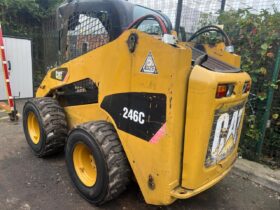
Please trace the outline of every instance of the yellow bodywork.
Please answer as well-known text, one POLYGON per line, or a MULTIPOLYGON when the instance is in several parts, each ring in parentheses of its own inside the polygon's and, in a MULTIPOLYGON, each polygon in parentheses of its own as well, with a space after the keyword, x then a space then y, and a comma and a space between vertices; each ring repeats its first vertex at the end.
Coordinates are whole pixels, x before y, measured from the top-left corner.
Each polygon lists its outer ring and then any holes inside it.
MULTIPOLYGON (((184 172, 182 178, 182 186, 188 189, 195 189, 200 187, 219 176, 222 172, 231 167, 235 160, 237 155, 237 147, 235 147, 235 151, 224 160, 213 167, 205 168, 204 165, 207 147, 202 145, 208 145, 209 139, 211 135, 211 130, 213 123, 215 110, 225 110, 236 105, 246 102, 248 94, 242 94, 242 92, 244 81, 250 81, 250 78, 247 73, 216 73, 205 69, 199 66, 195 66, 192 73, 189 84, 188 103, 186 117, 185 138, 183 168, 184 172), (217 87, 217 84, 228 84, 233 82, 235 85, 234 93, 231 97, 219 99, 215 99, 215 95, 217 87)), ((238 134, 240 136, 240 128, 238 134)))
POLYGON ((226 175, 235 160, 237 153, 237 149, 218 165, 208 168, 203 167, 213 122, 213 117, 216 109, 231 106, 239 102, 246 101, 248 94, 239 94, 244 82, 251 80, 246 73, 219 73, 207 70, 199 66, 191 67, 192 53, 191 48, 181 46, 174 47, 141 32, 134 30, 130 30, 123 33, 119 38, 112 42, 64 64, 60 67, 68 68, 68 74, 63 82, 51 78, 51 72, 56 69, 49 71, 39 88, 36 95, 38 97, 50 96, 59 87, 87 78, 92 79, 97 85, 99 89, 98 102, 95 104, 65 107, 70 128, 89 121, 106 120, 112 123, 116 129, 134 174, 147 204, 166 205, 172 203, 177 199, 188 198, 210 187, 226 175), (164 134, 157 143, 153 144, 118 129, 112 117, 99 106, 106 96, 125 92, 148 92, 165 94, 167 99, 166 103, 166 128, 164 134), (220 99, 215 99, 216 86, 222 82, 235 82, 236 94, 230 98, 220 99), (140 71, 147 56, 151 51, 159 74, 145 74, 140 71), (135 52, 131 53, 128 49, 127 42, 130 33, 135 33, 139 36, 135 52), (149 180, 152 176, 154 188, 149 187, 149 180))
POLYGON ((239 68, 241 63, 241 59, 238 55, 230 53, 226 51, 225 50, 225 44, 222 42, 220 42, 213 46, 214 45, 205 44, 204 46, 207 54, 214 57, 235 67, 239 68))
MULTIPOLYGON (((226 51, 225 50, 226 45, 222 42, 220 42, 214 45, 206 44, 203 45, 205 51, 208 55, 213 57, 234 67, 239 68, 240 68, 241 62, 241 58, 239 55, 230 53, 226 51)), ((190 42, 183 42, 179 44, 182 46, 186 45, 194 47, 194 43, 190 42)))

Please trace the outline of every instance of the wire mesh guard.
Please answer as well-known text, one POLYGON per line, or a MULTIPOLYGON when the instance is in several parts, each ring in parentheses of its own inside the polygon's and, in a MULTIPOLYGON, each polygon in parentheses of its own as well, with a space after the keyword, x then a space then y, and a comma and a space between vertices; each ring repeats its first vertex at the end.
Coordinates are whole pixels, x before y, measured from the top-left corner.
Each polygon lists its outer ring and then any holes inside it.
MULTIPOLYGON (((192 33, 196 31, 200 26, 200 21, 205 15, 209 19, 215 20, 219 14, 222 6, 223 0, 183 0, 182 7, 181 24, 185 29, 187 33, 192 33)), ((264 9, 270 11, 276 9, 280 10, 280 0, 225 0, 224 3, 225 3, 224 10, 227 11, 232 10, 245 9, 250 8, 252 12, 257 13, 264 9)), ((157 10, 159 10, 168 15, 174 25, 175 25, 175 21, 177 9, 178 1, 179 0, 128 0, 129 2, 142 5, 157 10)))
POLYGON ((59 29, 57 19, 55 14, 43 22, 43 28, 44 54, 44 61, 45 69, 50 69, 56 66, 102 46, 108 43, 111 39, 110 34, 111 28, 111 22, 108 13, 104 11, 100 12, 87 12, 75 13, 68 18, 68 17, 63 20, 63 28, 59 29))
POLYGON ((93 12, 88 13, 74 13, 69 19, 68 24, 66 41, 65 45, 65 55, 64 60, 66 61, 75 58, 92 50, 107 44, 110 40, 109 29, 110 31, 110 23, 107 12, 98 12, 100 13, 93 12))

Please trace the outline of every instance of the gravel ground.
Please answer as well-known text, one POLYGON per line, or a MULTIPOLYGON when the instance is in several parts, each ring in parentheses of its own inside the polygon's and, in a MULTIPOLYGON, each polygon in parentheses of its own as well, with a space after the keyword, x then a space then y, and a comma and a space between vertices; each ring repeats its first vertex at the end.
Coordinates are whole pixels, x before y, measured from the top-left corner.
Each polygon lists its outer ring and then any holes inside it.
MULTIPOLYGON (((146 209, 175 209, 179 210, 188 209, 247 209, 245 210, 268 209, 280 210, 280 198, 279 194, 259 186, 249 181, 231 173, 221 182, 212 188, 194 197, 187 200, 180 200, 169 206, 165 207, 146 205, 137 184, 131 184, 128 190, 117 199, 99 207, 92 206, 80 197, 72 186, 65 166, 64 155, 62 154, 46 159, 41 159, 37 158, 33 155, 26 142, 22 129, 21 120, 17 123, 12 123, 5 119, 1 119, 5 114, 0 111, 0 210, 13 209, 55 209, 59 210, 65 209, 69 210, 80 209, 115 209, 128 210, 133 209, 137 210, 146 209)), ((19 102, 19 110, 21 110, 22 102, 19 102)))

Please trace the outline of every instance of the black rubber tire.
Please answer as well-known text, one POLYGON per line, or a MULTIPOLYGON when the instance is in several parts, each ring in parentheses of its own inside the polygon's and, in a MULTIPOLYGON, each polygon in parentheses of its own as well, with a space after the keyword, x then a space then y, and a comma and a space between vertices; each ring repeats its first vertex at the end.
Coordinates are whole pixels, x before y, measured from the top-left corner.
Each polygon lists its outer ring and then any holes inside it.
POLYGON ((125 190, 130 180, 131 170, 120 141, 114 127, 109 123, 105 121, 98 121, 94 122, 90 122, 82 125, 71 131, 66 144, 65 155, 67 167, 72 181, 80 194, 89 202, 96 205, 100 205, 117 197, 125 190), (95 160, 97 171, 97 176, 95 184, 91 187, 85 186, 78 177, 74 167, 73 158, 73 152, 76 144, 83 143, 90 149, 95 160))
POLYGON ((26 139, 32 150, 36 156, 41 157, 45 157, 59 152, 63 150, 67 136, 68 131, 66 117, 64 110, 58 103, 55 99, 51 98, 35 98, 28 101, 25 105, 23 109, 23 126, 26 139), (31 139, 28 130, 28 122, 27 124, 28 115, 31 111, 34 113, 39 123, 40 129, 40 138, 38 144, 35 144, 31 139))

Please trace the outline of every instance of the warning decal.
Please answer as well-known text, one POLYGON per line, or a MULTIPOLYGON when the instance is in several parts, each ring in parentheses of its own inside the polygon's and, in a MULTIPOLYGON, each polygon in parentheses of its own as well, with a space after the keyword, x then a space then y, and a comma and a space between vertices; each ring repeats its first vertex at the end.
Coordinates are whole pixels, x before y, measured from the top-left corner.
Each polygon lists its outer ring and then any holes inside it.
POLYGON ((151 52, 149 52, 149 53, 141 70, 141 72, 149 74, 158 74, 157 69, 155 64, 154 59, 151 52))

